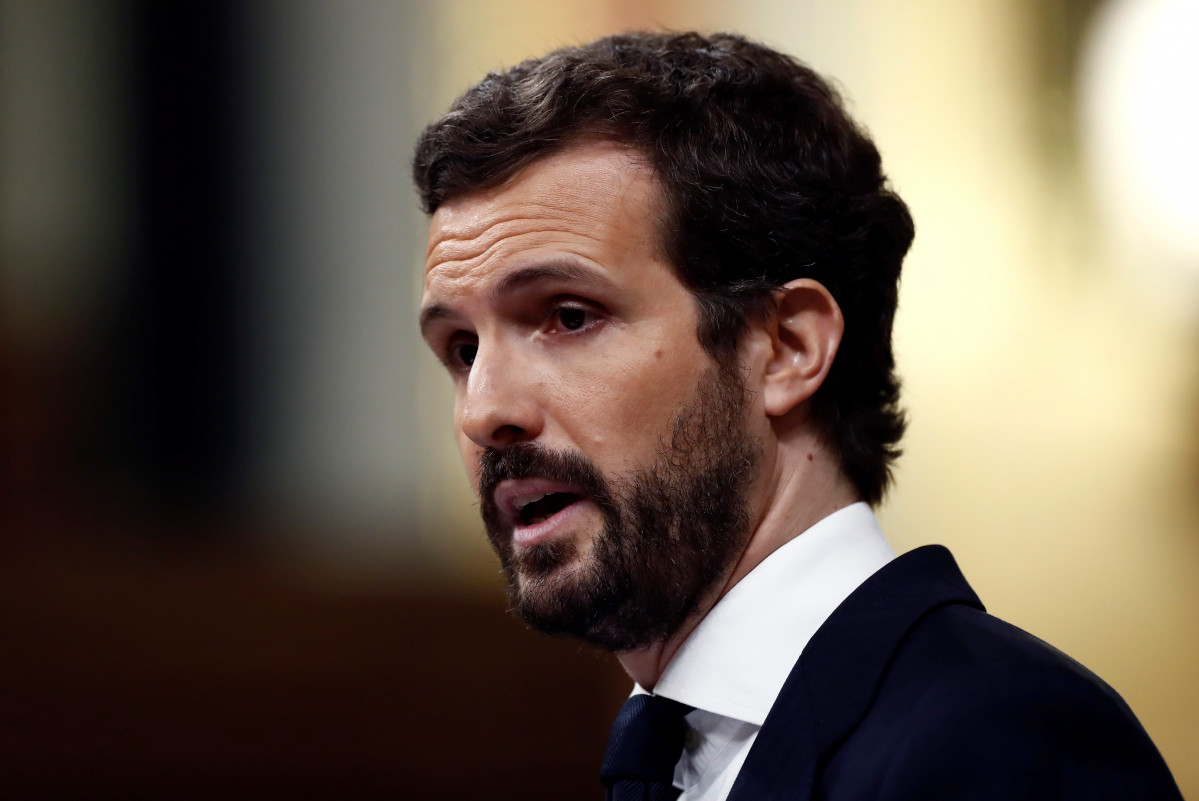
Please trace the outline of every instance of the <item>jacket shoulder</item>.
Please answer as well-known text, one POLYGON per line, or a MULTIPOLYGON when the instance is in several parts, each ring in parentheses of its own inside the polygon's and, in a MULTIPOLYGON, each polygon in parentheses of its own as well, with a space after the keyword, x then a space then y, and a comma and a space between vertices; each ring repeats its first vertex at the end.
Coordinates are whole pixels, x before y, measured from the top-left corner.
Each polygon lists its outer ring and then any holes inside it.
POLYGON ((1080 664, 1030 634, 966 605, 945 605, 924 614, 900 642, 880 680, 873 703, 853 731, 828 755, 817 795, 832 798, 1182 798, 1167 768, 1137 718, 1114 690, 1080 664))

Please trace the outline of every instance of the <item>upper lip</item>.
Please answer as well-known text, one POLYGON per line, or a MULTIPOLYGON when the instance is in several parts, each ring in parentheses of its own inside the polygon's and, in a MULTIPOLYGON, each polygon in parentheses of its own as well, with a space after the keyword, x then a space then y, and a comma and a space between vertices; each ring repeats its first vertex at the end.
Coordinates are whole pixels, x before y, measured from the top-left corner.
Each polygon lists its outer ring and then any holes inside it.
POLYGON ((556 493, 583 494, 579 488, 569 483, 557 481, 546 478, 533 477, 529 478, 504 480, 497 485, 493 496, 496 506, 513 527, 521 525, 519 502, 528 501, 538 496, 556 493))

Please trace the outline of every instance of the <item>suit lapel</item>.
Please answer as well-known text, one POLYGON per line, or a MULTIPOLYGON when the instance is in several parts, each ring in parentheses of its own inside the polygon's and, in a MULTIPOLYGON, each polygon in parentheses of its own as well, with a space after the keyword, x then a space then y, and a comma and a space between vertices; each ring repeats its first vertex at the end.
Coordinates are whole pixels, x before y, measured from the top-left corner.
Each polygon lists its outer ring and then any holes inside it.
POLYGON ((794 667, 760 731, 727 801, 801 800, 810 798, 817 768, 864 717, 892 654, 908 631, 923 615, 944 604, 964 604, 983 609, 982 604, 967 584, 948 550, 940 546, 925 546, 897 558, 870 577, 841 604, 815 634, 794 667))

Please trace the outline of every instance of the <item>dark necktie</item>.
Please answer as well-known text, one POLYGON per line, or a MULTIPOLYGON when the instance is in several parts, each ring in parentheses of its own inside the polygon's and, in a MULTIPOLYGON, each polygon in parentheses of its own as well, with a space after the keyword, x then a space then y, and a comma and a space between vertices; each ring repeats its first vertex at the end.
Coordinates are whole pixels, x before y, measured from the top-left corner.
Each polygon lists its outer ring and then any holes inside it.
POLYGON ((639 694, 629 697, 612 726, 601 772, 601 780, 607 789, 606 801, 674 801, 681 792, 672 786, 675 767, 682 753, 687 726, 682 718, 694 708, 663 697, 639 694))

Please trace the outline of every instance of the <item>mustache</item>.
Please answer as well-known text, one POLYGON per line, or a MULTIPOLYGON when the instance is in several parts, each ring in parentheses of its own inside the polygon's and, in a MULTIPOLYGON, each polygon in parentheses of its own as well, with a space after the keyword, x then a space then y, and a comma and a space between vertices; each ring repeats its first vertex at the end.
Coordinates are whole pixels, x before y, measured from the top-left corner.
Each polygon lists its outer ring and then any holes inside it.
POLYGON ((576 451, 554 451, 535 443, 517 443, 504 449, 486 448, 479 458, 479 486, 480 502, 485 520, 490 516, 498 520, 498 511, 495 507, 494 492, 500 482, 511 479, 542 478, 569 484, 587 496, 603 509, 616 509, 610 488, 602 473, 587 457, 576 451))

